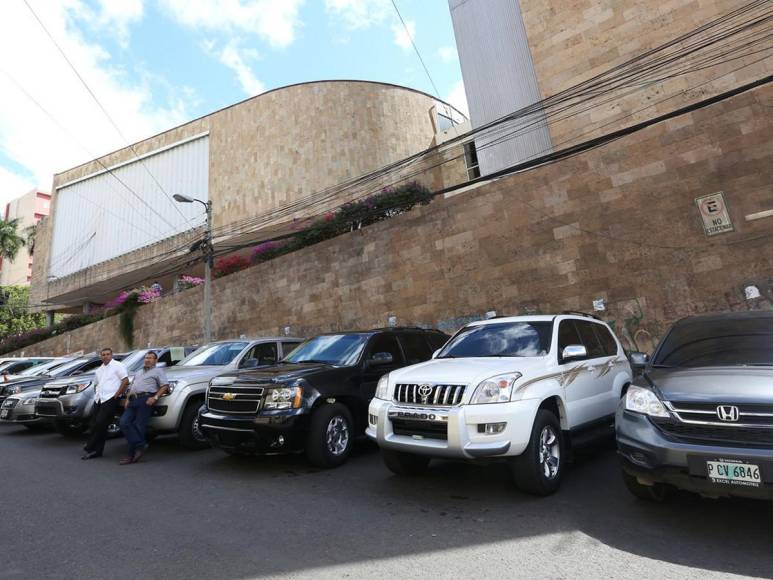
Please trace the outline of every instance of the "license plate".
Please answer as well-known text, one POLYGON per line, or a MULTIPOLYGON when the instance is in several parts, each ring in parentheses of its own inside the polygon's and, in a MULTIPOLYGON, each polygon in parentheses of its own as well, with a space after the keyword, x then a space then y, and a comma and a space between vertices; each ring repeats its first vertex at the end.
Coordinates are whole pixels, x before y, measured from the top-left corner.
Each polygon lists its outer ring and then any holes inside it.
POLYGON ((7 418, 9 414, 9 410, 7 409, 0 411, 0 419, 5 419, 7 418))
POLYGON ((728 460, 706 461, 707 471, 708 478, 715 483, 736 485, 759 486, 761 482, 760 468, 758 465, 743 463, 739 461, 728 460))

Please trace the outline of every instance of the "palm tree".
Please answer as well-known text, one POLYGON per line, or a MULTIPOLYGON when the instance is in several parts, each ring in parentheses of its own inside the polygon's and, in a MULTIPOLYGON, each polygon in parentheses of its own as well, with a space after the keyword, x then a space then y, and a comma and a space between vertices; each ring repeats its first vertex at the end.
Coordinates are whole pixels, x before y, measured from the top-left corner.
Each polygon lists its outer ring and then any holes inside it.
POLYGON ((16 219, 6 220, 0 219, 0 257, 12 261, 15 259, 18 252, 26 243, 25 238, 19 233, 18 229, 20 219, 16 219))

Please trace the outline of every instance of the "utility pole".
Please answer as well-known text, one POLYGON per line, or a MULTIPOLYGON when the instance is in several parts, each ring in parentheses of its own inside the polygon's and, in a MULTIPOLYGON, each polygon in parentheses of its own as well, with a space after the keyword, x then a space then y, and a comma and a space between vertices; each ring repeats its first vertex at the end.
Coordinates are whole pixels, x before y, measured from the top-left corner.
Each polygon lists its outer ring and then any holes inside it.
POLYGON ((212 203, 210 199, 206 202, 181 194, 174 194, 173 197, 175 201, 182 203, 190 203, 197 202, 205 206, 206 210, 206 215, 205 230, 203 244, 203 251, 205 266, 205 276, 203 306, 203 339, 205 343, 211 342, 212 338, 212 276, 211 272, 213 267, 214 257, 214 249, 212 231, 212 203))

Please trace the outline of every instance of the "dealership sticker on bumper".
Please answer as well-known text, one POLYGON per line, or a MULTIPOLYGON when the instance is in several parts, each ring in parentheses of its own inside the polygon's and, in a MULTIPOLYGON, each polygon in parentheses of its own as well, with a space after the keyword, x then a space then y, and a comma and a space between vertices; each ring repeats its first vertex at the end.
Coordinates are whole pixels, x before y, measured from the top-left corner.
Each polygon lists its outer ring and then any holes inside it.
POLYGON ((761 483, 760 468, 758 465, 748 464, 730 460, 721 459, 716 461, 706 461, 707 473, 710 480, 715 483, 758 487, 761 483))

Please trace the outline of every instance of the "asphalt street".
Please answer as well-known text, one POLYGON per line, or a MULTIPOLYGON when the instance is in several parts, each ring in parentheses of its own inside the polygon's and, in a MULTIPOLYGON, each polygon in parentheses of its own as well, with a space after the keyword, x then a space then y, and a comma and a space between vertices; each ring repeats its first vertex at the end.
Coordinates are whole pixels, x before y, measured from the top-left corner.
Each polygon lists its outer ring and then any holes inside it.
POLYGON ((2 497, 0 505, 0 578, 251 578, 255 577, 446 578, 473 577, 528 578, 726 578, 730 574, 773 578, 773 505, 762 502, 702 499, 684 495, 663 506, 636 501, 622 486, 612 445, 602 445, 579 455, 558 495, 537 499, 514 490, 504 466, 438 462, 421 478, 396 478, 382 466, 376 447, 362 441, 350 463, 330 472, 313 469, 300 457, 232 458, 214 449, 190 453, 179 448, 174 438, 157 439, 142 464, 118 466, 123 450, 122 440, 110 441, 104 458, 82 463, 79 443, 52 433, 32 433, 23 428, 1 427, 0 434, 2 497))

